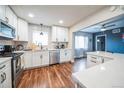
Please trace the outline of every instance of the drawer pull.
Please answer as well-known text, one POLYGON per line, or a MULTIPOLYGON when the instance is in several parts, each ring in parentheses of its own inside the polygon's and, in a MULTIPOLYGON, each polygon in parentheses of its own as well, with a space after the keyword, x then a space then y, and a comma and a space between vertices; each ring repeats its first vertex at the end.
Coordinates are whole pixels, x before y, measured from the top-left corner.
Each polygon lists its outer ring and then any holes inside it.
POLYGON ((4 81, 4 76, 5 75, 1 74, 1 85, 4 81))
POLYGON ((6 66, 4 64, 1 68, 0 66, 0 69, 2 69, 6 66))
POLYGON ((96 57, 92 57, 90 58, 97 59, 96 57))
POLYGON ((96 63, 96 61, 92 61, 91 59, 91 62, 96 63))

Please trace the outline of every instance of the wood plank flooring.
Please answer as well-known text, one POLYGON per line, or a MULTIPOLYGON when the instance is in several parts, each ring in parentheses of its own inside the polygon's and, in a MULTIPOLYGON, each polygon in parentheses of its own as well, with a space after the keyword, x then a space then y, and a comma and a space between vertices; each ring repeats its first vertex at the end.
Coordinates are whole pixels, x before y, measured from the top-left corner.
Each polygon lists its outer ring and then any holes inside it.
POLYGON ((58 64, 46 67, 36 68, 37 69, 28 70, 24 71, 24 74, 18 86, 18 88, 74 88, 76 83, 74 81, 72 78, 72 72, 74 72, 75 65, 76 66, 78 70, 78 65, 76 65, 80 63, 74 63, 74 64, 67 62, 69 63, 58 64))

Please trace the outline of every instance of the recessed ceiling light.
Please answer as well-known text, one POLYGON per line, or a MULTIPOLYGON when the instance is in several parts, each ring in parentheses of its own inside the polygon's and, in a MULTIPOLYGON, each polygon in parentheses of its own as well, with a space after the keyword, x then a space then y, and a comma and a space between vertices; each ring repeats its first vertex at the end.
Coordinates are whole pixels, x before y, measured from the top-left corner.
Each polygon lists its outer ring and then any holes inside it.
POLYGON ((32 18, 34 17, 34 15, 30 13, 27 15, 32 18))
POLYGON ((59 20, 59 23, 62 24, 63 24, 63 20, 59 20))
POLYGON ((101 31, 105 31, 106 29, 105 28, 101 28, 101 31))

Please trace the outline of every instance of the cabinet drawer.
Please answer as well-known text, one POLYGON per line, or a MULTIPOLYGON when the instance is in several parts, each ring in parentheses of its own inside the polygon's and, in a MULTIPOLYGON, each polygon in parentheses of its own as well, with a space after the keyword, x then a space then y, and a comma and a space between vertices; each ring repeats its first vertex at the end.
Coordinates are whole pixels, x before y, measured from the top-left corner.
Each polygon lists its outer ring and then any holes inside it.
POLYGON ((0 74, 1 78, 1 82, 0 80, 1 86, 1 87, 6 88, 11 88, 11 83, 12 85, 11 80, 11 68, 5 68, 3 71, 2 70, 0 74))
MULTIPOLYGON (((4 69, 9 67, 9 63, 5 62, 1 64, 0 65, 0 71, 4 70, 4 69)), ((11 61, 10 62, 11 64, 11 61)))

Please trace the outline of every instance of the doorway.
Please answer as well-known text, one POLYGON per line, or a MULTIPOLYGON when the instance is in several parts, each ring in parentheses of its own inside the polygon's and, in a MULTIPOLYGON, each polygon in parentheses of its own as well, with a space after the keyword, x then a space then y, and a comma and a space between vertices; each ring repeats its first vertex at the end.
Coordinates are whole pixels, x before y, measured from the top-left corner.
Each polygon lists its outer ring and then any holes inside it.
POLYGON ((106 51, 106 35, 97 35, 96 38, 96 51, 106 51))

